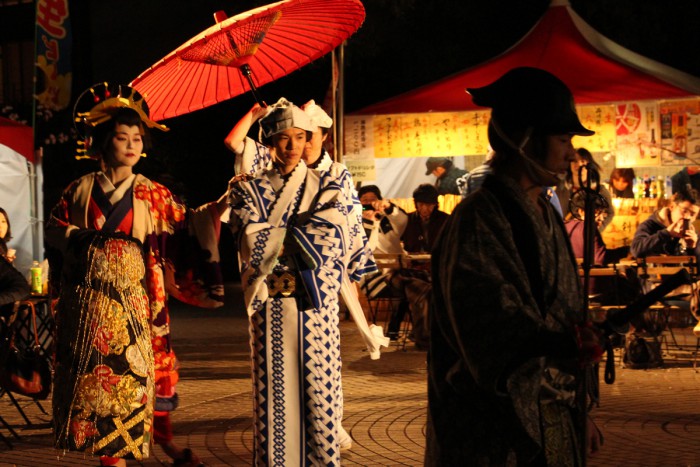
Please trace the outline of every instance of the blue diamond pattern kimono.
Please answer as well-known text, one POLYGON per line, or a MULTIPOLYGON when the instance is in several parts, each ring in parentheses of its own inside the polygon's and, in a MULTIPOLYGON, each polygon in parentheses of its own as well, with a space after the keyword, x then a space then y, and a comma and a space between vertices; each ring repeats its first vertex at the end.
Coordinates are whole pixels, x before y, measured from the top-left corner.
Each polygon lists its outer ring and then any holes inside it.
MULTIPOLYGON (((389 339, 383 335, 383 329, 379 326, 367 322, 364 311, 358 299, 356 289, 347 277, 341 288, 341 295, 364 341, 371 359, 379 359, 381 346, 389 347, 389 339)), ((236 174, 248 174, 252 176, 258 172, 272 167, 272 156, 269 148, 246 136, 239 152, 235 152, 235 161, 234 166, 236 174)), ((327 151, 323 149, 321 155, 313 165, 313 170, 322 171, 342 171, 345 167, 335 163, 327 151)), ((362 223, 362 208, 352 181, 346 178, 343 183, 346 189, 345 195, 354 199, 355 205, 353 215, 359 216, 359 222, 362 223)), ((359 230, 360 237, 356 241, 366 242, 367 255, 371 256, 372 246, 364 234, 364 230, 359 230)), ((352 233, 356 229, 351 229, 352 233)))
POLYGON ((254 389, 254 452, 256 465, 340 465, 338 432, 342 415, 342 395, 340 383, 340 344, 338 324, 338 298, 343 278, 346 274, 356 282, 362 274, 376 268, 368 255, 359 217, 354 213, 353 200, 346 195, 351 178, 346 169, 337 164, 329 171, 310 170, 301 161, 293 172, 283 177, 273 168, 258 171, 252 180, 235 182, 231 186, 231 222, 238 235, 241 273, 246 307, 250 318, 251 345, 254 389), (287 298, 274 293, 268 276, 284 272, 299 278, 294 295, 287 298))

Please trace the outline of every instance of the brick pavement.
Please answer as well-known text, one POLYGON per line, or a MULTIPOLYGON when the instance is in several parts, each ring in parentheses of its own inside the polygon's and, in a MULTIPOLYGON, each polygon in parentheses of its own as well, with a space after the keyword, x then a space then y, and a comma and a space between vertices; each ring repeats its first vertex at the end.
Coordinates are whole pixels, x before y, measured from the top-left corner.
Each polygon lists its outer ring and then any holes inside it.
MULTIPOLYGON (((211 311, 175 306, 173 312, 173 332, 175 347, 182 362, 180 386, 181 406, 173 415, 176 443, 193 449, 208 466, 250 465, 252 457, 251 412, 252 406, 246 319, 243 311, 238 286, 227 287, 227 305, 224 309, 211 311)), ((665 368, 649 370, 618 369, 617 381, 613 386, 601 386, 601 406, 595 412, 595 417, 605 434, 606 441, 602 451, 588 462, 590 466, 700 466, 700 373, 694 372, 687 352, 667 356, 665 368)), ((343 466, 422 466, 426 415, 426 354, 413 348, 410 343, 405 352, 393 346, 377 361, 371 361, 364 350, 353 323, 341 322, 345 408, 344 425, 354 439, 353 449, 343 454, 343 466)), ((71 452, 60 458, 51 446, 50 421, 30 400, 20 398, 34 426, 24 427, 18 413, 9 404, 6 396, 0 399, 0 412, 19 432, 21 440, 13 440, 14 449, 9 450, 0 442, 0 466, 63 466, 98 465, 94 460, 71 452)), ((157 466, 168 465, 162 452, 155 446, 153 457, 141 464, 131 461, 129 465, 157 466)), ((695 340, 686 335, 678 335, 681 339, 694 349, 695 340)), ((1 426, 0 433, 8 434, 1 426)), ((49 401, 42 403, 48 409, 49 401)))

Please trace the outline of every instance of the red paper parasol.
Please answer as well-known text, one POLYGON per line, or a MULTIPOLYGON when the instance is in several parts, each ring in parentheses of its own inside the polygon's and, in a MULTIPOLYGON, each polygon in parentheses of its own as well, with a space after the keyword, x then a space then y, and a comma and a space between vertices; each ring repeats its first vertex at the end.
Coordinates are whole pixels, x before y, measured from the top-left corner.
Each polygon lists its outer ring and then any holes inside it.
POLYGON ((224 20, 202 32, 169 54, 132 81, 131 85, 146 97, 151 113, 151 118, 157 121, 191 112, 209 106, 252 90, 257 100, 256 88, 286 75, 321 57, 339 45, 359 28, 366 15, 360 0, 286 0, 249 11, 224 20))

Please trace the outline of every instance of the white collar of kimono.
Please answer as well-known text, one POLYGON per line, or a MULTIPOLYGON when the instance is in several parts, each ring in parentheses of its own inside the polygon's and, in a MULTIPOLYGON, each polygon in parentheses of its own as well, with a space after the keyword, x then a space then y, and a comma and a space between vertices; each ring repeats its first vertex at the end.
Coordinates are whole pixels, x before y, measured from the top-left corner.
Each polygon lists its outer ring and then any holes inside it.
POLYGON ((100 186, 112 205, 114 205, 121 200, 126 192, 132 185, 136 177, 133 173, 128 177, 116 188, 103 172, 97 172, 97 180, 100 186))
POLYGON ((287 212, 290 205, 293 201, 298 190, 305 178, 308 170, 306 164, 302 160, 290 175, 286 181, 274 167, 269 172, 270 183, 275 192, 279 192, 279 197, 268 217, 268 223, 273 226, 279 226, 283 216, 287 212))

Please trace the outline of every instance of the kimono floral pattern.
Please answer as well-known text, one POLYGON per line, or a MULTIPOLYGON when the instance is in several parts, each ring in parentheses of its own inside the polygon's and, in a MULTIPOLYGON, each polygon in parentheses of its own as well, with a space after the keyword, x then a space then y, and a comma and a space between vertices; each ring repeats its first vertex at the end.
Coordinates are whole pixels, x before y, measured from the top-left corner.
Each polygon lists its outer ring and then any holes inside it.
POLYGON ((72 273, 83 279, 72 287, 64 287, 56 307, 57 315, 56 385, 53 399, 57 446, 66 449, 87 451, 93 454, 142 459, 148 456, 154 397, 154 370, 147 298, 141 285, 145 271, 141 250, 134 240, 122 235, 96 232, 74 243, 81 252, 75 256, 88 258, 80 269, 72 273))
POLYGON ((59 330, 54 408, 54 416, 57 422, 56 445, 62 449, 83 450, 98 455, 141 459, 147 456, 155 397, 163 390, 163 397, 173 396, 179 364, 171 345, 168 306, 169 294, 192 305, 215 307, 223 305, 223 283, 219 267, 218 246, 219 221, 217 212, 212 204, 193 210, 188 209, 164 186, 136 174, 132 186, 132 196, 119 201, 128 203, 133 222, 116 224, 121 228, 128 224, 129 231, 104 232, 99 209, 91 195, 101 174, 93 173, 76 180, 65 191, 47 224, 46 238, 53 272, 63 271, 61 278, 52 277, 53 289, 60 291, 57 309, 59 330), (91 362, 86 366, 75 362, 91 362))

